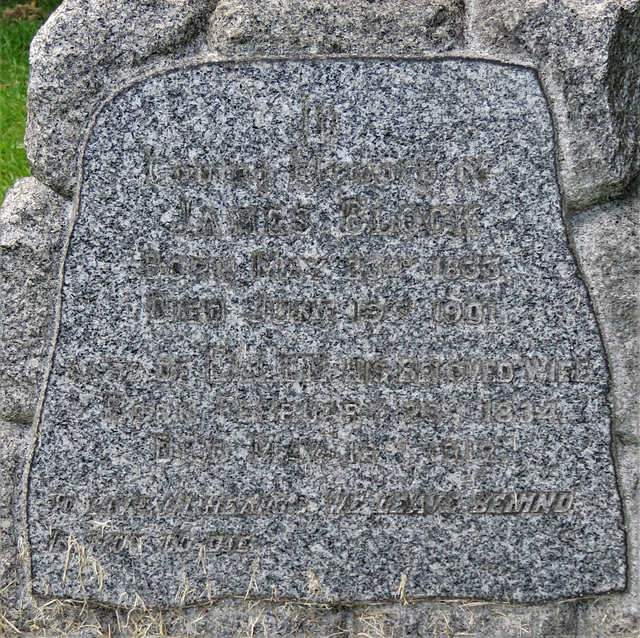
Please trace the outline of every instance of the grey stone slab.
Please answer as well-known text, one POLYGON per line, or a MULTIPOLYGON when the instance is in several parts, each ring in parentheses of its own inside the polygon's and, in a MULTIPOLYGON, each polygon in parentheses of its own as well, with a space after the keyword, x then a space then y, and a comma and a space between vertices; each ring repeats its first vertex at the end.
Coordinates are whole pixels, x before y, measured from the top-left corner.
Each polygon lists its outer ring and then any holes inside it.
POLYGON ((158 75, 118 93, 98 114, 84 151, 75 222, 66 258, 59 330, 30 474, 28 508, 33 592, 132 605, 137 594, 150 605, 172 606, 234 593, 327 601, 446 597, 530 602, 621 591, 626 585, 625 534, 612 460, 607 366, 593 310, 568 245, 554 163, 554 134, 548 105, 532 69, 473 60, 354 60, 201 64, 158 75))
POLYGON ((181 0, 177 2, 151 2, 66 0, 48 20, 33 40, 30 52, 30 75, 25 146, 33 175, 64 196, 71 197, 76 184, 78 147, 84 137, 91 114, 112 92, 136 76, 206 49, 225 57, 329 53, 412 54, 447 51, 462 45, 465 14, 462 0, 406 0, 374 4, 364 0, 349 3, 325 2, 320 6, 304 2, 215 2, 211 0, 181 0))

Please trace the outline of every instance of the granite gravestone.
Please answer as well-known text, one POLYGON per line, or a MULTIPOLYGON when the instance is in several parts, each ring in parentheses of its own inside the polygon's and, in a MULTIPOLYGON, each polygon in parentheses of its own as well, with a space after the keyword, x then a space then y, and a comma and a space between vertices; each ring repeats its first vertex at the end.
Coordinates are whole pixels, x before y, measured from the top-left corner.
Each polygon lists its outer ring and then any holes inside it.
POLYGON ((401 591, 412 597, 472 598, 528 602, 618 591, 626 586, 625 540, 611 452, 607 365, 593 312, 567 241, 555 168, 553 123, 543 92, 532 69, 468 59, 330 60, 200 64, 158 74, 122 90, 99 110, 85 144, 74 219, 61 280, 59 325, 39 413, 39 431, 29 474, 28 519, 34 592, 117 603, 178 604, 189 591, 202 599, 237 593, 303 599, 313 593, 331 601, 386 600, 401 591))

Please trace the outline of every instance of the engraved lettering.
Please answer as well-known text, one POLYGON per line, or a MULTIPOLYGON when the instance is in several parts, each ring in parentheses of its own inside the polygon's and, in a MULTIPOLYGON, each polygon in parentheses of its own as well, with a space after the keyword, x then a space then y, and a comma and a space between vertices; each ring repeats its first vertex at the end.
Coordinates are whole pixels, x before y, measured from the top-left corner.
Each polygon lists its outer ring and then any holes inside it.
POLYGON ((370 235, 401 236, 411 237, 415 236, 456 237, 472 238, 477 236, 479 210, 476 206, 467 204, 454 206, 444 205, 422 205, 412 202, 404 202, 399 204, 397 209, 388 210, 361 198, 351 197, 342 200, 340 205, 341 215, 338 229, 341 234, 356 236, 364 234, 370 235))
POLYGON ((546 383, 581 383, 588 382, 591 378, 591 370, 588 362, 580 359, 551 359, 540 356, 535 356, 531 357, 525 357, 525 366, 527 377, 530 382, 546 383))
POLYGON ((217 298, 199 298, 171 296, 165 293, 157 291, 152 291, 147 294, 146 305, 146 316, 149 323, 220 323, 224 320, 225 312, 224 300, 217 298))

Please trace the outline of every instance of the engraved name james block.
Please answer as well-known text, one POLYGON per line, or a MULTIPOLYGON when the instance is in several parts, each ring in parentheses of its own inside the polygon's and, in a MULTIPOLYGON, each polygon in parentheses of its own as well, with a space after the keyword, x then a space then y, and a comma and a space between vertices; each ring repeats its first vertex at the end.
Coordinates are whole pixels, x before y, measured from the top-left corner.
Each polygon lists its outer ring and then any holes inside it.
POLYGON ((626 587, 625 537, 611 451, 607 366, 593 310, 568 243, 556 176, 552 117, 533 70, 471 59, 329 59, 202 64, 161 73, 122 90, 98 111, 84 148, 75 219, 62 275, 59 320, 30 472, 28 518, 33 588, 38 593, 132 604, 137 593, 147 604, 165 606, 237 594, 305 599, 312 590, 325 601, 391 600, 403 582, 405 596, 531 601, 613 592, 626 587))

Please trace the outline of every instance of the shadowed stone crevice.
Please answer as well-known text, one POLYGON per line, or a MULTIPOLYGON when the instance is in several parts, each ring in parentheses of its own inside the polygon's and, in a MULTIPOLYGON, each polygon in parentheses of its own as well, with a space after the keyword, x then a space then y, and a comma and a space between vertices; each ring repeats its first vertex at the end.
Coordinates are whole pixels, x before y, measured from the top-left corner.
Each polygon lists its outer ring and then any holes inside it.
POLYGON ((611 42, 606 80, 608 88, 608 98, 618 142, 614 155, 614 166, 618 183, 611 194, 623 196, 624 190, 637 175, 640 168, 640 4, 634 11, 622 9, 616 31, 611 42))
POLYGON ((570 212, 582 210, 601 202, 620 196, 638 169, 637 148, 639 135, 638 101, 633 102, 638 92, 638 69, 640 65, 640 47, 638 43, 638 5, 636 1, 623 4, 618 0, 599 1, 591 0, 556 0, 549 2, 506 3, 500 0, 474 0, 473 33, 474 45, 491 55, 503 56, 533 65, 540 71, 542 81, 553 104, 558 127, 560 168, 566 201, 570 212))

